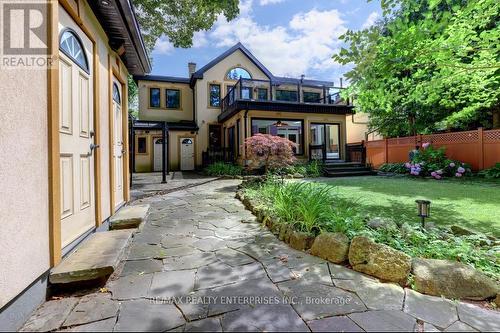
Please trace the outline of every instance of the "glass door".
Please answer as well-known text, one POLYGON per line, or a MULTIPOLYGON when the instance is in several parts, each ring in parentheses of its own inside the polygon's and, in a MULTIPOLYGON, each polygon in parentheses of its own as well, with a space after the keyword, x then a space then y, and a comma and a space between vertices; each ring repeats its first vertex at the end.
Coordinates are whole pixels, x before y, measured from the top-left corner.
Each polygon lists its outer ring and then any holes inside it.
POLYGON ((340 159, 340 124, 325 124, 325 131, 326 153, 326 159, 340 159))
POLYGON ((328 124, 312 123, 310 126, 310 131, 311 159, 324 159, 328 160, 335 159, 340 159, 340 124, 328 124))

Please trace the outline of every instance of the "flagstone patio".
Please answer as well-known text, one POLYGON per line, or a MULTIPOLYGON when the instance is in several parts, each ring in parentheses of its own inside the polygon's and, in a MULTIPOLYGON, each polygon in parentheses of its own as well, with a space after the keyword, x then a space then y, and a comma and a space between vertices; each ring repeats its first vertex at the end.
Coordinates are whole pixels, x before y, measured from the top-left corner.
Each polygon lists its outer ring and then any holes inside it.
POLYGON ((363 331, 500 331, 500 313, 469 304, 423 295, 396 285, 381 283, 375 279, 290 248, 257 223, 253 215, 234 197, 239 180, 217 180, 207 183, 162 195, 149 196, 138 200, 132 204, 150 203, 151 209, 147 221, 133 239, 128 254, 103 289, 90 295, 60 298, 43 304, 26 324, 23 330, 123 331, 363 331))

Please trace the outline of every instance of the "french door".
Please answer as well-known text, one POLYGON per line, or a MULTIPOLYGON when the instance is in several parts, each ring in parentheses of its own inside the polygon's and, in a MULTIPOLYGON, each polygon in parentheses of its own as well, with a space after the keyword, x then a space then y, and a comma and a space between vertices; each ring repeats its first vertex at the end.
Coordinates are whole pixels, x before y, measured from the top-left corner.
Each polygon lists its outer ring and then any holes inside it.
POLYGON ((336 160, 340 159, 341 155, 340 146, 340 124, 311 123, 310 128, 310 136, 311 146, 315 148, 312 154, 311 158, 315 159, 332 160, 336 160))

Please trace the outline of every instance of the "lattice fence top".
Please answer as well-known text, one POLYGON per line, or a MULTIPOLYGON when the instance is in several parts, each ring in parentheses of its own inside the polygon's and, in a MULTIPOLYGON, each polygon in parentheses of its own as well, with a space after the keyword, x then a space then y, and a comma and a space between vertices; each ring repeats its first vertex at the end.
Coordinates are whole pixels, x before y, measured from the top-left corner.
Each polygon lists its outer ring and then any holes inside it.
POLYGON ((372 148, 379 147, 385 147, 385 140, 377 140, 373 141, 370 141, 366 142, 366 145, 369 147, 374 147, 372 148))
POLYGON ((478 131, 467 131, 465 132, 458 132, 438 134, 426 135, 422 136, 423 142, 442 143, 475 143, 479 141, 479 135, 478 131))
POLYGON ((484 131, 483 135, 483 139, 485 143, 499 143, 500 141, 500 130, 496 129, 498 130, 492 130, 484 131))
POLYGON ((416 137, 412 136, 413 137, 404 137, 394 138, 388 139, 388 144, 391 145, 408 145, 415 146, 417 143, 418 142, 416 137))

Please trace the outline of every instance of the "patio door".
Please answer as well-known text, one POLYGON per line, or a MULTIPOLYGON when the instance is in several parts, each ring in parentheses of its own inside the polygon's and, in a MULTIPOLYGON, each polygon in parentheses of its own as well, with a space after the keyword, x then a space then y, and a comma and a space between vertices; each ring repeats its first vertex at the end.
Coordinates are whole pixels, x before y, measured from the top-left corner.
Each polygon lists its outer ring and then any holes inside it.
POLYGON ((115 186, 114 191, 115 207, 122 205, 124 201, 123 159, 123 155, 125 151, 123 143, 123 118, 121 102, 121 84, 114 77, 113 88, 113 99, 114 131, 113 154, 115 173, 115 186))
POLYGON ((310 124, 310 134, 311 146, 318 147, 322 148, 317 148, 310 154, 312 154, 311 158, 316 159, 322 159, 331 160, 340 159, 340 124, 333 124, 315 123, 310 124))
POLYGON ((59 15, 60 50, 59 55, 59 127, 60 149, 61 213, 61 247, 65 247, 95 226, 94 164, 94 149, 98 148, 93 144, 94 134, 93 121, 93 81, 92 64, 93 44, 63 9, 60 6, 59 15))

